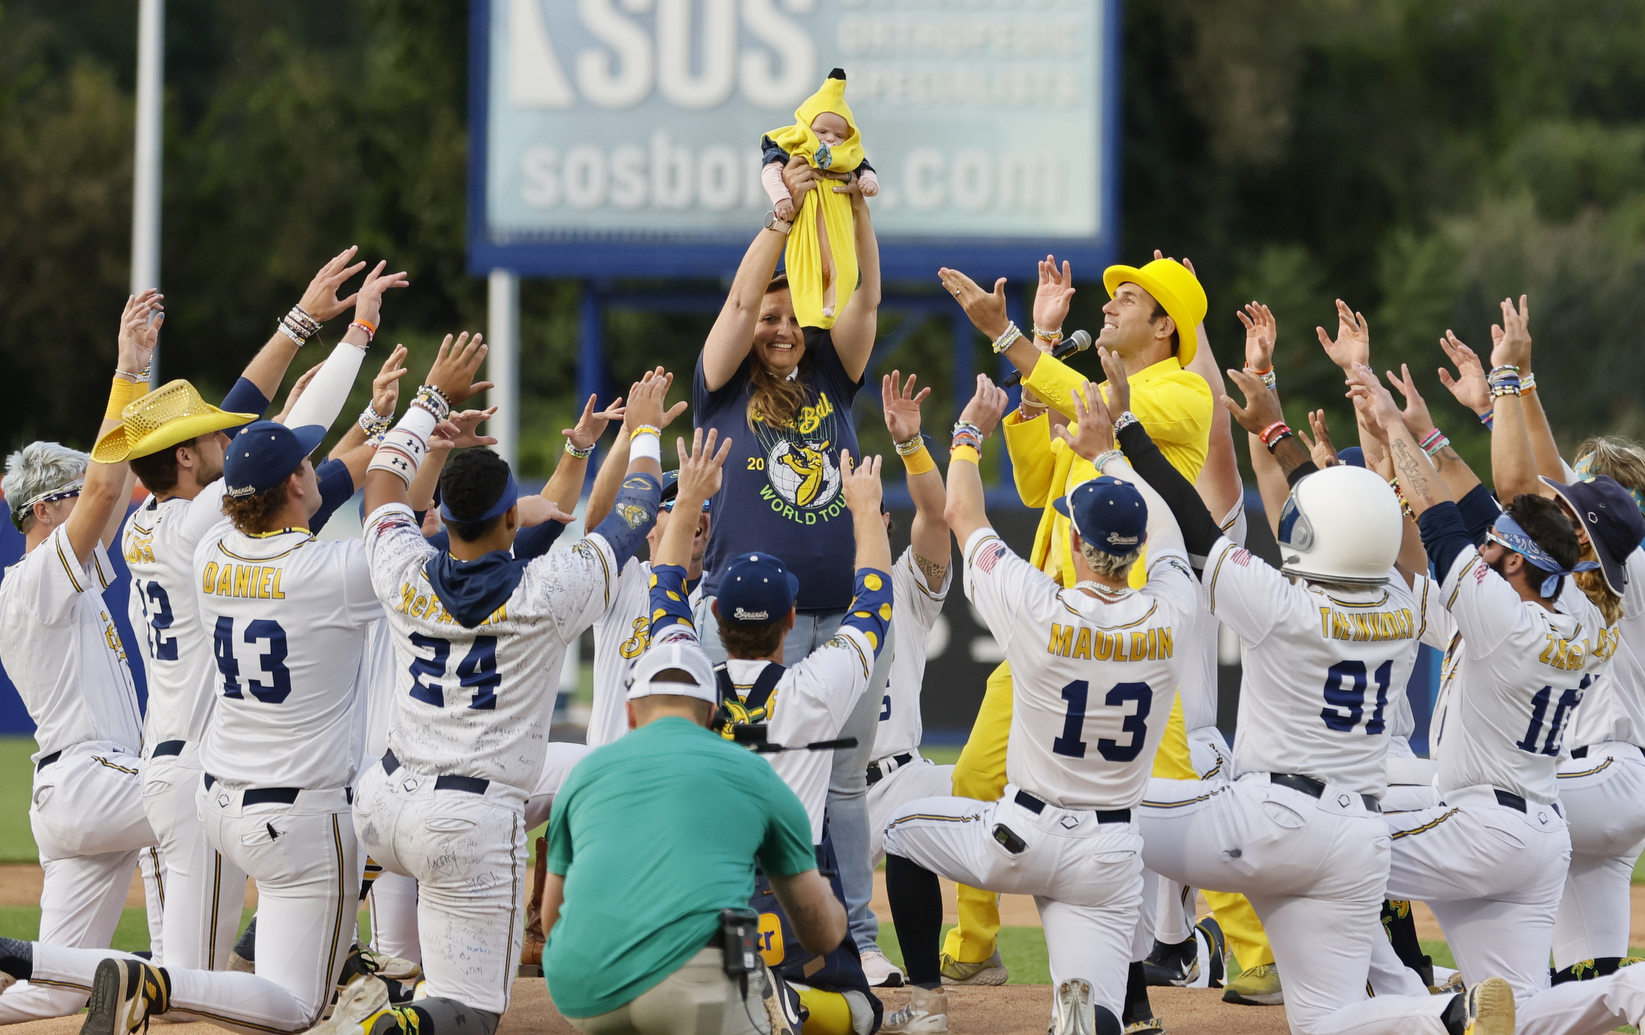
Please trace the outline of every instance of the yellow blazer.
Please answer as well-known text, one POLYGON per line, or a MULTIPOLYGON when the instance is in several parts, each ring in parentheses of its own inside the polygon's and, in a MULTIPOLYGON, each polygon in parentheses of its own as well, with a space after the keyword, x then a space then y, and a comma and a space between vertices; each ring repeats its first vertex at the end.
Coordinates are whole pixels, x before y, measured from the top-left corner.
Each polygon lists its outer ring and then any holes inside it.
MULTIPOLYGON (((1069 523, 1051 504, 1078 484, 1097 476, 1093 464, 1074 453, 1061 439, 1051 437, 1046 414, 1025 422, 1015 410, 1003 420, 1004 434, 1020 498, 1029 506, 1043 508, 1030 560, 1041 570, 1071 587, 1075 582, 1069 523)), ((1213 398, 1209 387, 1199 374, 1184 370, 1174 356, 1130 376, 1130 406, 1171 464, 1191 482, 1196 481, 1206 459, 1213 398)), ((1072 396, 1086 378, 1052 356, 1042 356, 1024 383, 1059 412, 1072 415, 1072 396)), ((1139 588, 1146 580, 1145 563, 1138 563, 1131 572, 1131 585, 1139 588)), ((1106 382, 1102 383, 1105 400, 1110 397, 1106 382)))

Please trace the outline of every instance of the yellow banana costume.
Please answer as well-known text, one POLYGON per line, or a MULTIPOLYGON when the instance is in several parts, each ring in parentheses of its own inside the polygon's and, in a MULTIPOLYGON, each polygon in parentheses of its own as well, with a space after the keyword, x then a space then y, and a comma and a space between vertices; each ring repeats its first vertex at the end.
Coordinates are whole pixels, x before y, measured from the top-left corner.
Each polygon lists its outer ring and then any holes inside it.
MULTIPOLYGON (((853 293, 859 276, 855 244, 855 227, 850 195, 834 192, 832 182, 825 180, 806 192, 795 216, 785 249, 785 264, 792 301, 798 322, 803 327, 831 328, 853 293), (824 268, 828 257, 832 260, 835 299, 830 314, 824 315, 824 268)), ((845 79, 843 70, 835 69, 819 90, 795 109, 795 124, 769 132, 766 138, 790 154, 803 156, 813 167, 834 172, 855 171, 864 159, 860 130, 844 97, 845 79), (844 119, 852 131, 845 141, 831 147, 820 142, 810 125, 822 113, 833 113, 844 119)))

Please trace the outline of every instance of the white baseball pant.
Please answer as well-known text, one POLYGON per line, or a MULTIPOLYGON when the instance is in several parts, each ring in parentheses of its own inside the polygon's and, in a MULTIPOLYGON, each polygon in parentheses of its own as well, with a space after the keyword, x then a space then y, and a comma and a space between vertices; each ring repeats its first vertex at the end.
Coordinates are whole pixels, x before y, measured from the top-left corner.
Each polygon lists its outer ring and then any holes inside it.
MULTIPOLYGON (((1154 939, 1169 944, 1178 944, 1193 936, 1198 889, 1168 879, 1157 878, 1154 921, 1150 928, 1154 939)), ((1232 770, 1231 753, 1221 730, 1213 725, 1187 731, 1187 739, 1191 763, 1202 781, 1228 780, 1232 770)))
POLYGON ((354 806, 362 847, 388 871, 418 880, 417 922, 428 996, 453 999, 472 1008, 499 1014, 506 1012, 522 942, 527 849, 523 811, 525 796, 516 789, 493 782, 481 793, 435 786, 438 778, 399 767, 390 775, 378 764, 363 774, 354 806))
POLYGON ((373 882, 367 898, 371 913, 371 948, 380 954, 421 963, 421 951, 417 921, 418 885, 416 879, 384 869, 373 882))
MULTIPOLYGON (((302 1031, 314 1025, 328 1005, 353 936, 359 888, 354 828, 349 820, 347 791, 343 788, 300 792, 293 803, 243 803, 245 788, 218 781, 208 788, 203 782, 197 799, 209 843, 259 884, 255 974, 165 967, 171 983, 171 1009, 247 1035, 302 1031)), ((121 953, 35 944, 34 978, 87 990, 99 961, 121 953)))
POLYGON ((908 859, 934 873, 966 885, 995 892, 1034 895, 1044 927, 1052 984, 1082 978, 1093 986, 1093 1002, 1121 1015, 1142 892, 1142 841, 1133 822, 1100 823, 1092 811, 1067 810, 1046 804, 1038 815, 1017 801, 1018 788, 1008 783, 1001 801, 987 803, 965 798, 941 797, 913 801, 897 812, 885 829, 885 851, 908 859), (996 827, 1005 827, 1027 846, 1015 854, 996 838, 996 827))
POLYGON ((531 831, 548 822, 553 802, 571 769, 595 749, 586 745, 566 742, 550 742, 547 746, 543 769, 524 807, 525 830, 531 831))
POLYGON ((1388 790, 1380 803, 1384 814, 1424 809, 1436 806, 1439 801, 1439 795, 1433 784, 1437 771, 1437 762, 1412 755, 1396 755, 1391 751, 1387 759, 1388 790))
POLYGON ((1440 1017, 1449 1001, 1446 996, 1367 996, 1366 984, 1388 872, 1389 836, 1379 815, 1369 810, 1359 794, 1328 784, 1319 798, 1269 781, 1266 773, 1250 773, 1231 783, 1153 779, 1139 814, 1145 863, 1164 877, 1192 886, 1246 894, 1262 921, 1284 980, 1287 1022, 1295 1035, 1447 1035, 1440 1017))
POLYGON ((1585 758, 1570 759, 1560 767, 1559 788, 1571 839, 1571 862, 1553 929, 1553 965, 1560 969, 1590 958, 1629 955, 1632 871, 1645 846, 1645 753, 1632 744, 1606 743, 1589 747, 1585 758))
MULTIPOLYGON (((120 919, 140 852, 157 843, 141 806, 140 760, 112 743, 88 742, 64 750, 56 760, 35 772, 29 819, 44 874, 41 899, 40 939, 57 945, 107 949, 120 919)), ((9 987, 0 997, 0 1024, 64 1016, 81 1010, 89 993, 89 980, 75 988, 37 979, 9 987)))
POLYGON ((871 864, 877 868, 885 857, 884 838, 886 824, 906 805, 919 799, 951 796, 953 765, 939 766, 915 752, 912 762, 898 765, 892 758, 878 759, 883 777, 868 787, 867 802, 869 813, 871 864))
POLYGON ((142 806, 163 851, 167 869, 162 917, 163 951, 154 952, 155 962, 186 969, 218 970, 226 968, 236 937, 244 904, 246 875, 208 842, 197 799, 203 775, 198 758, 198 745, 190 742, 179 755, 156 755, 144 760, 142 776, 142 806))

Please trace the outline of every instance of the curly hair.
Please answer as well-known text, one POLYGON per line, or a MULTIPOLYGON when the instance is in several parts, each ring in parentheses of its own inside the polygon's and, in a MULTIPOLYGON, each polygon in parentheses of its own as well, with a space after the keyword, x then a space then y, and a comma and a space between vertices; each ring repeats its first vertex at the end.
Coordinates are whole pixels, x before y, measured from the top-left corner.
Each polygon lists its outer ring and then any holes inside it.
POLYGON ((288 478, 277 485, 261 493, 239 497, 224 496, 222 500, 222 511, 230 520, 238 531, 244 534, 253 535, 272 530, 273 516, 284 509, 289 499, 288 478))
POLYGON ((1595 436, 1584 441, 1577 450, 1577 464, 1588 458, 1589 474, 1609 476, 1632 492, 1645 493, 1645 447, 1619 436, 1595 436))
MULTIPOLYGON (((458 514, 482 514, 497 502, 508 482, 510 470, 506 461, 491 450, 483 448, 470 448, 457 453, 451 457, 442 472, 439 483, 442 498, 451 511, 458 514)), ((454 537, 464 542, 473 542, 488 534, 503 518, 503 514, 485 521, 471 522, 446 521, 446 526, 454 537)))

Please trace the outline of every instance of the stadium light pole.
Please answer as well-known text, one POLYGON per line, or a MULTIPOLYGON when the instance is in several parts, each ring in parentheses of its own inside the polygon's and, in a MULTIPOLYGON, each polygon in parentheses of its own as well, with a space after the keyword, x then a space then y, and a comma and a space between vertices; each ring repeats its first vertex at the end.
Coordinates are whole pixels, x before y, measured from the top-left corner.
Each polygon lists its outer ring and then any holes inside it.
MULTIPOLYGON (((131 266, 131 293, 159 286, 164 64, 164 0, 140 0, 139 15, 131 266)), ((153 362, 154 380, 158 382, 159 354, 157 350, 153 362)))
POLYGON ((494 450, 513 467, 518 467, 519 335, 519 277, 512 270, 492 269, 488 278, 487 378, 495 385, 487 394, 487 405, 499 407, 497 415, 488 422, 485 431, 498 440, 494 450))

